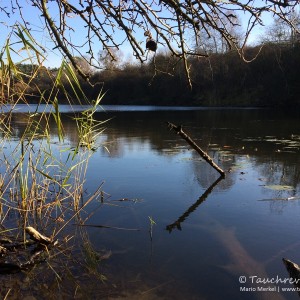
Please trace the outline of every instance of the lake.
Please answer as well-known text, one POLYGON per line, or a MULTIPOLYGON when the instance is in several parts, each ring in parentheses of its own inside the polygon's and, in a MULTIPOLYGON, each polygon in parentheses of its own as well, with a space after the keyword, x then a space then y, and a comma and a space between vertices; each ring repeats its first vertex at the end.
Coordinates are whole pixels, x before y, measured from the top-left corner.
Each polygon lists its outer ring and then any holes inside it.
MULTIPOLYGON (((288 281, 289 274, 282 260, 283 257, 300 264, 300 241, 299 237, 300 219, 300 132, 299 113, 260 109, 184 108, 120 106, 102 106, 96 114, 97 120, 110 120, 103 124, 105 128, 96 141, 100 145, 90 158, 86 176, 85 189, 87 196, 100 185, 103 191, 103 199, 91 202, 85 209, 89 217, 84 226, 94 250, 109 253, 109 258, 100 264, 109 284, 126 298, 133 299, 298 299, 298 292, 283 290, 296 287, 288 281), (183 130, 227 173, 224 179, 179 136, 168 128, 167 121, 182 126, 183 130)), ((78 141, 76 127, 69 107, 61 107, 65 137, 63 144, 67 147, 75 147, 78 141)), ((18 113, 12 114, 16 144, 23 131, 28 107, 21 106, 18 113)), ((52 137, 54 146, 60 148, 54 122, 52 137)), ((91 299, 116 299, 113 293, 109 296, 94 294, 91 299)), ((10 152, 7 148, 2 153, 10 152)))

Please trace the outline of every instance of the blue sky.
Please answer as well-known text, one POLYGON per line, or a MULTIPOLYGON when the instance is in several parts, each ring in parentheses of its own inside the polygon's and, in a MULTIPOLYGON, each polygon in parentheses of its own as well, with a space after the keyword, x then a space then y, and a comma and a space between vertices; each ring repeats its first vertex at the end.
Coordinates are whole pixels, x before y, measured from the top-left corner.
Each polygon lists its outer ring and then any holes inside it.
MULTIPOLYGON (((23 17, 30 22, 31 31, 30 32, 43 47, 48 50, 47 60, 44 64, 48 67, 58 67, 63 59, 62 55, 57 51, 52 50, 54 45, 44 28, 41 18, 37 12, 36 8, 31 6, 26 0, 20 0, 19 2, 27 9, 23 9, 23 17)), ((16 22, 22 22, 20 16, 16 13, 9 18, 0 12, 0 24, 1 28, 0 33, 0 43, 2 47, 7 36, 11 30, 11 26, 16 22)), ((82 42, 86 40, 86 33, 79 24, 79 18, 72 14, 69 19, 72 23, 75 29, 75 33, 70 33, 70 36, 73 42, 78 45, 83 45, 82 52, 86 51, 82 42)), ((263 30, 262 28, 257 28, 253 33, 249 40, 249 42, 253 44, 258 37, 262 34, 263 30)), ((130 57, 132 53, 128 45, 125 44, 121 49, 124 54, 124 57, 130 57)), ((264 20, 266 25, 270 24, 273 18, 265 16, 264 20)), ((100 43, 93 46, 96 55, 101 48, 100 43)), ((145 39, 142 35, 139 39, 140 39, 142 47, 145 48, 145 39)), ((58 17, 58 13, 52 10, 51 13, 54 17, 58 17)), ((115 33, 115 38, 120 38, 122 32, 115 33)), ((246 25, 242 14, 241 17, 245 27, 246 25)), ((78 54, 72 53, 76 56, 78 54)), ((50 1, 49 6, 50 8, 50 1)))
MULTIPOLYGON (((59 67, 64 57, 57 49, 54 51, 55 45, 49 36, 42 18, 38 9, 29 4, 29 1, 23 0, 19 0, 19 2, 25 9, 22 10, 23 19, 29 21, 30 33, 41 46, 47 50, 47 58, 45 62, 45 67, 59 67)), ((83 23, 80 18, 74 14, 70 14, 68 18, 69 25, 70 25, 74 28, 74 32, 70 31, 66 36, 71 39, 74 44, 81 46, 80 51, 85 54, 88 49, 86 42, 87 31, 82 25, 83 23)), ((24 23, 17 10, 15 14, 12 14, 8 17, 0 11, 0 48, 4 45, 8 35, 12 32, 12 26, 16 23, 24 23)), ((120 49, 122 51, 124 59, 132 57, 134 61, 133 52, 128 43, 124 43, 120 49)), ((48 8, 52 18, 56 21, 59 17, 59 12, 52 8, 57 6, 53 4, 48 0, 48 8)), ((98 53, 102 48, 101 42, 98 42, 93 45, 94 56, 98 57, 98 53)), ((114 39, 124 40, 124 36, 123 32, 117 29, 114 34, 114 39)), ((144 44, 141 48, 146 49, 145 43, 146 39, 143 34, 139 34, 139 41, 144 44)), ((12 56, 18 61, 22 60, 22 57, 17 55, 12 56)), ((74 1, 78 3, 78 0, 69 0, 70 4, 74 1)), ((77 52, 73 52, 73 56, 79 56, 77 52)), ((10 3, 6 5, 10 8, 10 3)), ((17 53, 21 55, 21 52, 17 53)))

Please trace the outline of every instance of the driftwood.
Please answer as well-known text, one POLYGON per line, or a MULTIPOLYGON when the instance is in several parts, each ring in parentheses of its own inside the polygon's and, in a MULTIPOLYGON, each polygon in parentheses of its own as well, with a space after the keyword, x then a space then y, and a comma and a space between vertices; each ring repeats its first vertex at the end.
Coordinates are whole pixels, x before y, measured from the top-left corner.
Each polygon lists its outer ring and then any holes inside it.
POLYGON ((58 241, 54 241, 48 237, 45 236, 32 227, 29 226, 25 228, 26 233, 30 236, 31 241, 26 240, 21 242, 17 241, 13 242, 11 239, 3 238, 0 239, 0 256, 2 256, 4 261, 0 261, 0 274, 11 274, 19 272, 23 270, 27 270, 33 266, 44 261, 48 254, 49 249, 50 249, 58 244, 58 241), (20 257, 28 257, 27 252, 30 251, 29 259, 22 263, 20 261, 20 257), (31 248, 35 245, 34 249, 31 248))
POLYGON ((40 233, 35 229, 32 227, 29 226, 25 228, 25 230, 29 235, 31 239, 37 242, 44 244, 48 244, 52 243, 52 240, 49 238, 45 236, 40 233))
POLYGON ((218 171, 223 178, 225 177, 225 172, 216 164, 214 162, 211 157, 198 146, 182 129, 182 126, 177 126, 169 122, 168 121, 168 126, 171 130, 172 129, 178 134, 185 140, 187 141, 189 145, 193 147, 200 155, 203 159, 211 165, 214 169, 218 171))
MULTIPOLYGON (((49 254, 48 252, 50 248, 47 246, 43 244, 38 244, 34 249, 30 251, 31 255, 30 255, 29 259, 22 263, 20 263, 18 257, 17 257, 13 260, 17 262, 0 262, 0 273, 1 275, 5 275, 17 273, 24 270, 28 270, 34 266, 45 261, 47 257, 45 256, 49 254)), ((16 255, 14 252, 15 256, 25 255, 24 250, 21 253, 20 249, 16 255)), ((58 242, 56 241, 50 246, 56 246, 58 242)), ((11 253, 10 256, 12 255, 11 253)))

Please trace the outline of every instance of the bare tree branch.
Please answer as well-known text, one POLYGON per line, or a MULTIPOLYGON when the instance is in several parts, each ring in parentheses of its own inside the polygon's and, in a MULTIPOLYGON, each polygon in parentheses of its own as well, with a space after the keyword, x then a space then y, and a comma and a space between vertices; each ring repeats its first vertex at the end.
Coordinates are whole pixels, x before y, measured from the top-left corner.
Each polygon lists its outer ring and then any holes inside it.
MULTIPOLYGON (((175 56, 182 60, 189 85, 191 86, 191 81, 189 73, 188 57, 195 56, 207 56, 204 50, 199 52, 200 42, 211 37, 222 40, 229 48, 238 50, 244 60, 244 49, 251 33, 258 26, 263 26, 262 16, 268 14, 281 19, 296 30, 295 23, 288 17, 299 3, 299 0, 266 0, 262 1, 248 0, 229 0, 225 1, 213 0, 27 0, 40 15, 49 34, 56 46, 69 60, 81 76, 89 78, 80 68, 74 58, 74 53, 86 60, 94 67, 101 67, 97 62, 98 57, 94 53, 104 50, 114 59, 115 52, 110 50, 130 45, 134 55, 141 63, 147 59, 147 55, 146 42, 144 32, 151 32, 156 44, 161 48, 166 47, 175 56), (242 38, 237 39, 233 29, 242 27, 239 21, 242 16, 248 25, 242 38), (85 34, 85 40, 77 44, 75 37, 78 30, 85 34)), ((11 0, 4 5, 0 5, 0 12, 8 17, 18 11, 26 24, 30 24, 32 20, 25 20, 23 12, 26 8, 20 4, 23 0, 11 0)), ((152 49, 156 52, 156 46, 152 49)))

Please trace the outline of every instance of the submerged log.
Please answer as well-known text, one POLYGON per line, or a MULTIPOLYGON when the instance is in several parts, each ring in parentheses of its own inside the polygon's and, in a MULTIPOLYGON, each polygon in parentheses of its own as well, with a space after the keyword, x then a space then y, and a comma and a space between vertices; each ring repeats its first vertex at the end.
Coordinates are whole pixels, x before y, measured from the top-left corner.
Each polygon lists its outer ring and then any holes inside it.
POLYGON ((29 235, 31 239, 37 242, 44 244, 48 244, 52 243, 52 240, 49 238, 45 236, 40 233, 35 229, 32 227, 29 226, 25 228, 25 230, 29 235))
POLYGON ((18 241, 13 242, 12 240, 5 238, 1 238, 0 243, 5 244, 5 247, 0 245, 0 256, 4 256, 5 262, 0 261, 0 274, 13 274, 21 271, 30 269, 35 265, 39 263, 44 262, 49 256, 49 250, 56 246, 59 242, 43 235, 32 227, 29 226, 25 228, 25 232, 30 236, 31 241, 26 240, 22 242, 18 241), (21 262, 24 258, 29 256, 25 253, 30 251, 30 257, 25 262, 21 262), (31 245, 35 245, 35 249, 32 249, 31 245))
POLYGON ((283 257, 283 262, 292 280, 293 281, 289 283, 293 283, 297 288, 298 295, 300 296, 300 290, 299 292, 300 284, 300 266, 297 264, 288 259, 284 258, 283 257))
POLYGON ((168 121, 168 126, 171 130, 172 129, 178 134, 185 140, 187 141, 189 145, 190 145, 199 153, 202 158, 212 166, 215 170, 219 172, 222 177, 225 178, 225 173, 218 165, 214 163, 213 159, 196 144, 182 129, 182 126, 177 126, 169 122, 168 121))
POLYGON ((284 258, 283 257, 283 261, 290 276, 294 281, 293 283, 297 286, 300 287, 300 266, 297 264, 288 259, 284 258))

